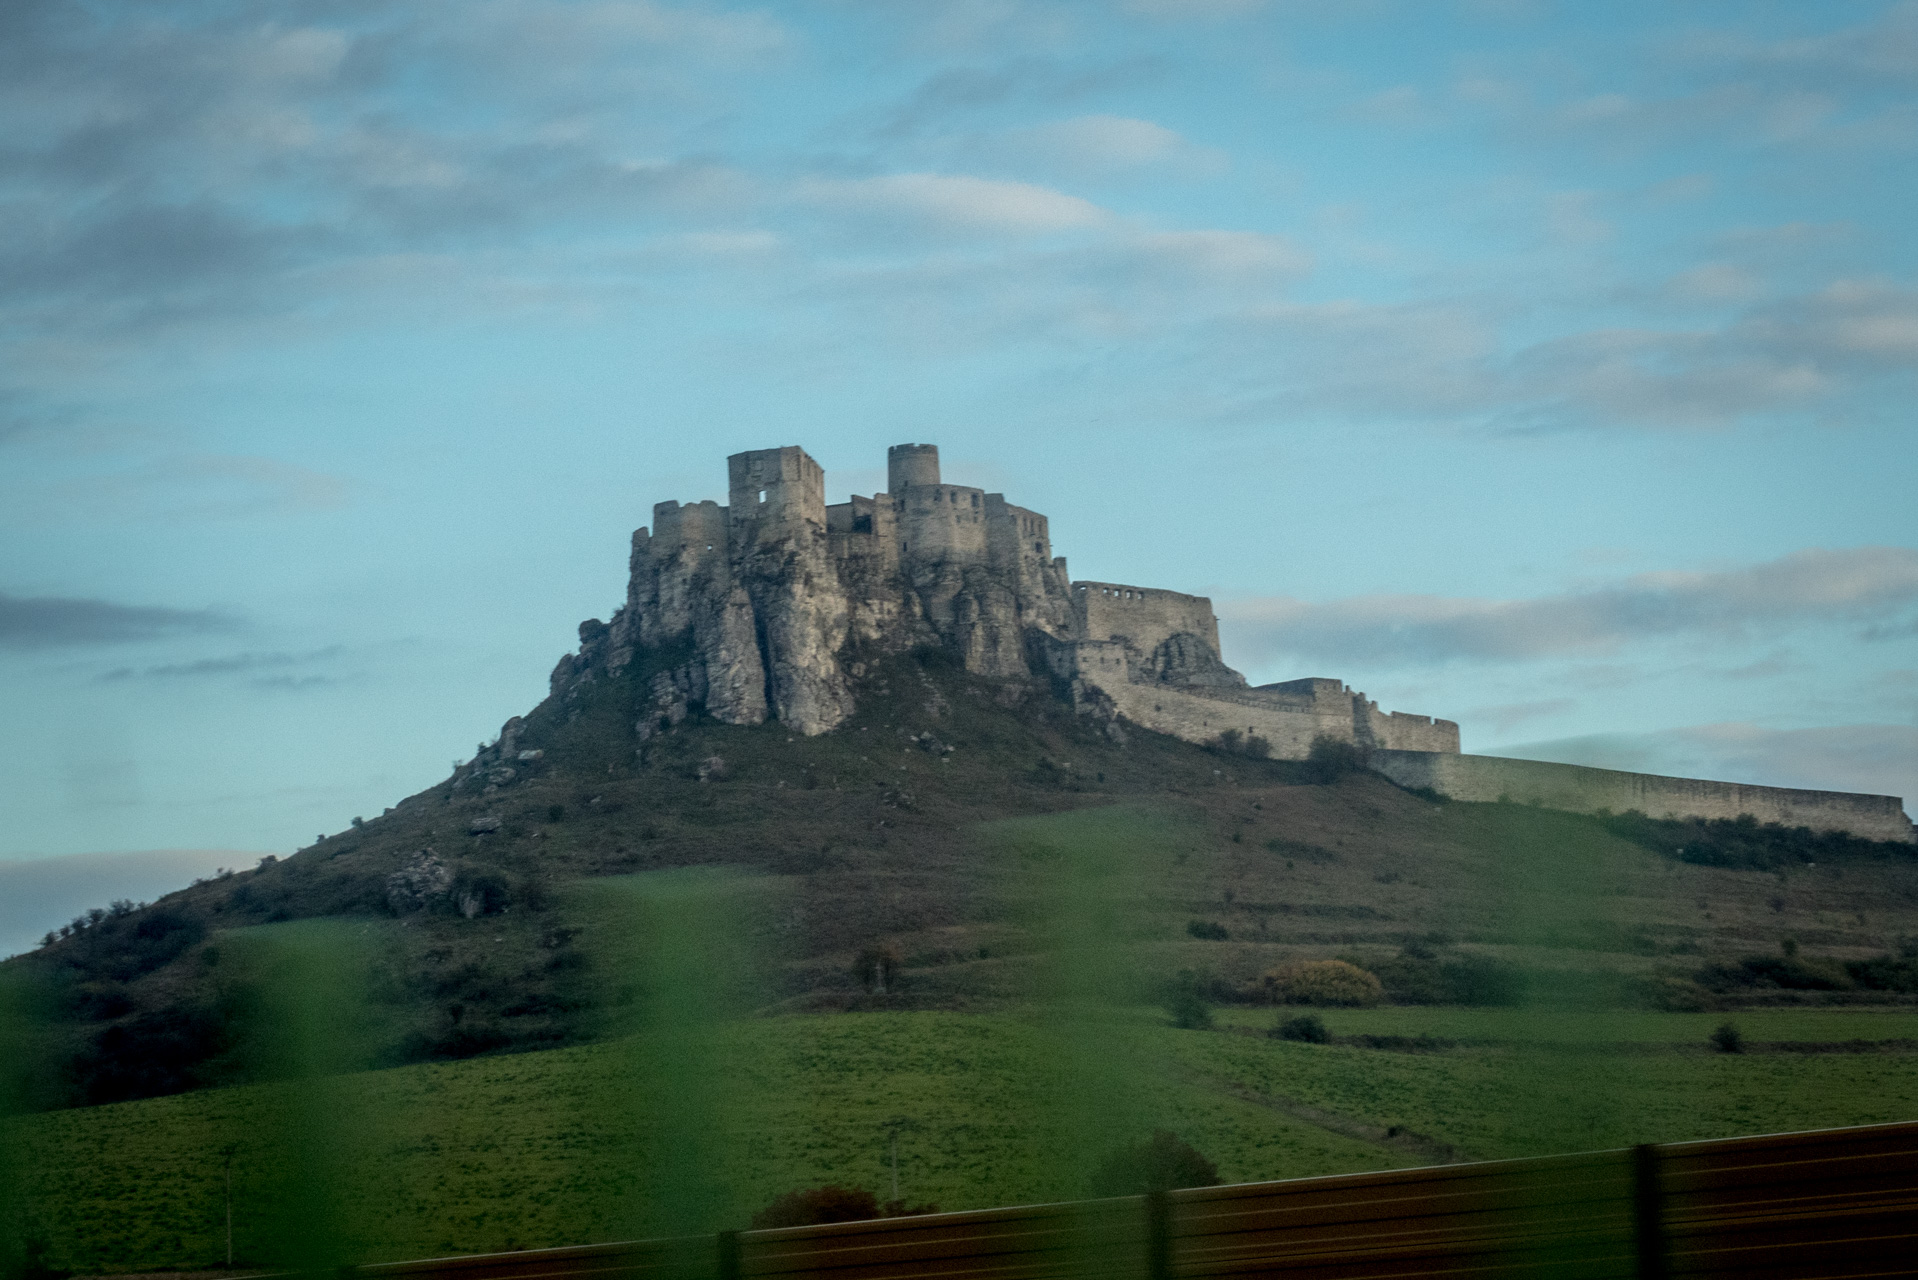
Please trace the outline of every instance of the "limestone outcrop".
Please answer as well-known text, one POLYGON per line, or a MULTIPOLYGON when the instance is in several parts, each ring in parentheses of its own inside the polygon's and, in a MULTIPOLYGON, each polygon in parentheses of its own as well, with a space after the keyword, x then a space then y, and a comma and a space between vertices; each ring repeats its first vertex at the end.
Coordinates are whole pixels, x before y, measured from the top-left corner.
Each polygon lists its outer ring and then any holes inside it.
POLYGON ((904 444, 888 450, 888 492, 827 506, 820 466, 799 447, 749 451, 728 458, 729 503, 656 504, 652 526, 634 534, 626 601, 609 622, 582 623, 580 650, 562 660, 551 677, 554 697, 564 699, 602 679, 643 676, 642 710, 634 729, 642 742, 700 712, 731 725, 776 720, 807 736, 830 730, 853 714, 856 695, 850 669, 866 657, 927 645, 945 646, 976 675, 1012 681, 1055 678, 1085 713, 1126 720, 1197 742, 1229 737, 1264 743, 1274 756, 1303 757, 1315 736, 1414 750, 1458 751, 1457 726, 1419 716, 1389 715, 1336 681, 1310 680, 1253 688, 1223 660, 1209 599, 1112 583, 1070 582, 1064 557, 1053 557, 1047 517, 980 489, 943 482, 936 445, 904 444))

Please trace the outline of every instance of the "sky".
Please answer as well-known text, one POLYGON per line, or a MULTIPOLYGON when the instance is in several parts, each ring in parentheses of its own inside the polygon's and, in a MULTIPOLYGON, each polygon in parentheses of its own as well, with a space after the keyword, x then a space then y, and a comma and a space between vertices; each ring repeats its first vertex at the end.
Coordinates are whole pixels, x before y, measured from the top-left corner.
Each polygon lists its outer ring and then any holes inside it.
POLYGON ((538 700, 578 624, 621 600, 628 538, 658 500, 724 499, 726 454, 798 443, 827 468, 828 501, 882 489, 887 444, 937 442, 947 475, 1044 512, 1074 576, 1210 595, 1229 661, 1255 681, 1336 676, 1392 708, 1458 720, 1466 749, 1788 786, 1918 794, 1918 535, 1912 505, 1918 342, 1918 3, 1678 0, 1108 0, 837 0, 749 5, 573 0, 12 0, 0 8, 0 700, 0 895, 13 899, 0 954, 85 907, 299 847, 425 787, 538 700))

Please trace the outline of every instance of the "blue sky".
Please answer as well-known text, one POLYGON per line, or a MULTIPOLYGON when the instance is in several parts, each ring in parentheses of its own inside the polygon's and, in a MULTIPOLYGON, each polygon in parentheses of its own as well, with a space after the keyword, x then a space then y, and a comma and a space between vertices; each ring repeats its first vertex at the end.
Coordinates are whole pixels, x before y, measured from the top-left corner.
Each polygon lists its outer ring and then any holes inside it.
POLYGON ((622 594, 626 539, 658 500, 722 497, 727 452, 798 442, 827 466, 831 498, 881 488, 887 443, 937 441, 949 474, 1046 512, 1075 576, 1203 592, 1216 599, 1230 661, 1256 680, 1337 675, 1395 708, 1459 719, 1467 748, 1792 785, 1918 793, 1918 534, 1912 513, 1914 370, 1918 370, 1918 4, 1457 0, 817 3, 746 6, 533 0, 130 3, 17 0, 0 10, 0 684, 11 730, 0 744, 0 860, 68 859, 70 911, 113 895, 115 868, 281 854, 422 788, 534 701, 580 618, 605 615, 622 594))

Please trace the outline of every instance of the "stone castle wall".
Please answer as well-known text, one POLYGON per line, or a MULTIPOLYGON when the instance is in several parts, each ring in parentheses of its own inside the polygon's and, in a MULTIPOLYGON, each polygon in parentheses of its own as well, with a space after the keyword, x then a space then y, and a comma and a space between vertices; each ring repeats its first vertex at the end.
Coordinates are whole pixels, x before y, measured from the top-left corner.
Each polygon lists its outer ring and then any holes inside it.
POLYGON ((978 564, 986 561, 988 541, 984 490, 936 483, 912 486, 894 496, 902 557, 926 563, 936 562, 978 564))
POLYGON ((1109 656, 1089 668, 1087 684, 1109 699, 1116 713, 1145 728, 1198 743, 1215 742, 1229 731, 1266 740, 1273 758, 1303 760, 1315 738, 1323 735, 1351 742, 1353 735, 1352 705, 1349 698, 1342 707, 1291 707, 1218 697, 1173 686, 1138 683, 1121 678, 1122 647, 1105 644, 1109 656))
POLYGON ((1111 583, 1083 581, 1072 583, 1072 602, 1079 635, 1086 640, 1105 641, 1123 637, 1140 653, 1149 655, 1174 635, 1191 634, 1206 642, 1215 654, 1219 651, 1217 622, 1209 599, 1176 592, 1111 583))
POLYGON ((825 504, 823 468, 798 446, 749 451, 728 458, 729 504, 661 502, 634 537, 627 599, 610 624, 582 624, 580 652, 563 659, 552 676, 555 697, 624 670, 641 650, 686 652, 683 664, 652 676, 635 730, 642 741, 699 710, 725 723, 754 724, 773 717, 800 733, 826 732, 853 714, 857 692, 848 670, 857 652, 899 652, 921 644, 944 645, 976 675, 1013 680, 1049 674, 1066 686, 1080 710, 1204 744, 1229 733, 1263 739, 1277 758, 1303 759, 1317 737, 1367 747, 1388 777, 1466 800, 1516 800, 1584 812, 1605 809, 1703 817, 1739 816, 1908 840, 1912 830, 1895 798, 1739 786, 1461 754, 1455 722, 1389 711, 1334 678, 1306 678, 1252 688, 1223 661, 1212 603, 1204 597, 1126 584, 1069 581, 1065 559, 1053 555, 1047 517, 976 488, 943 483, 936 445, 903 443, 888 450, 888 492, 825 504))
POLYGON ((1229 731, 1266 740, 1273 758, 1305 760, 1315 738, 1324 737, 1368 747, 1421 751, 1458 751, 1458 726, 1454 722, 1398 713, 1382 716, 1374 703, 1336 681, 1313 681, 1323 687, 1310 697, 1263 688, 1182 687, 1129 679, 1127 646, 1117 643, 1079 645, 1083 682, 1109 700, 1116 712, 1140 726, 1196 742, 1212 742, 1229 731))
POLYGON ((1407 751, 1376 751, 1371 758, 1373 768, 1403 786, 1430 789, 1455 800, 1482 802, 1506 801, 1580 813, 1639 811, 1656 818, 1732 819, 1747 814, 1760 821, 1825 831, 1843 831, 1869 839, 1912 841, 1915 833, 1898 797, 1770 787, 1644 774, 1565 764, 1485 756, 1407 751))

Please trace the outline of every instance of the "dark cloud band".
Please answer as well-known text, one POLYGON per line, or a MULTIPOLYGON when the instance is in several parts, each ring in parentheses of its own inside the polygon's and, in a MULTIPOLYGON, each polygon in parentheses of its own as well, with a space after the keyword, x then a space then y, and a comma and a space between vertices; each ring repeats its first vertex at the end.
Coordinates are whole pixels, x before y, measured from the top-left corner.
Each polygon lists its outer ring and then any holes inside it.
POLYGON ((57 648, 142 641, 178 635, 213 633, 232 629, 232 620, 211 610, 182 610, 152 606, 130 606, 102 600, 49 597, 21 597, 0 592, 0 648, 17 649, 57 648))
POLYGON ((1225 606, 1222 613, 1233 646, 1251 650, 1260 660, 1280 656, 1412 665, 1460 660, 1510 661, 1609 651, 1635 640, 1692 634, 1776 631, 1823 622, 1864 623, 1880 633, 1918 608, 1918 551, 1898 546, 1842 549, 1810 549, 1754 566, 1717 572, 1666 572, 1640 575, 1609 586, 1528 600, 1497 600, 1424 596, 1370 596, 1319 604, 1284 598, 1247 599, 1225 606))

